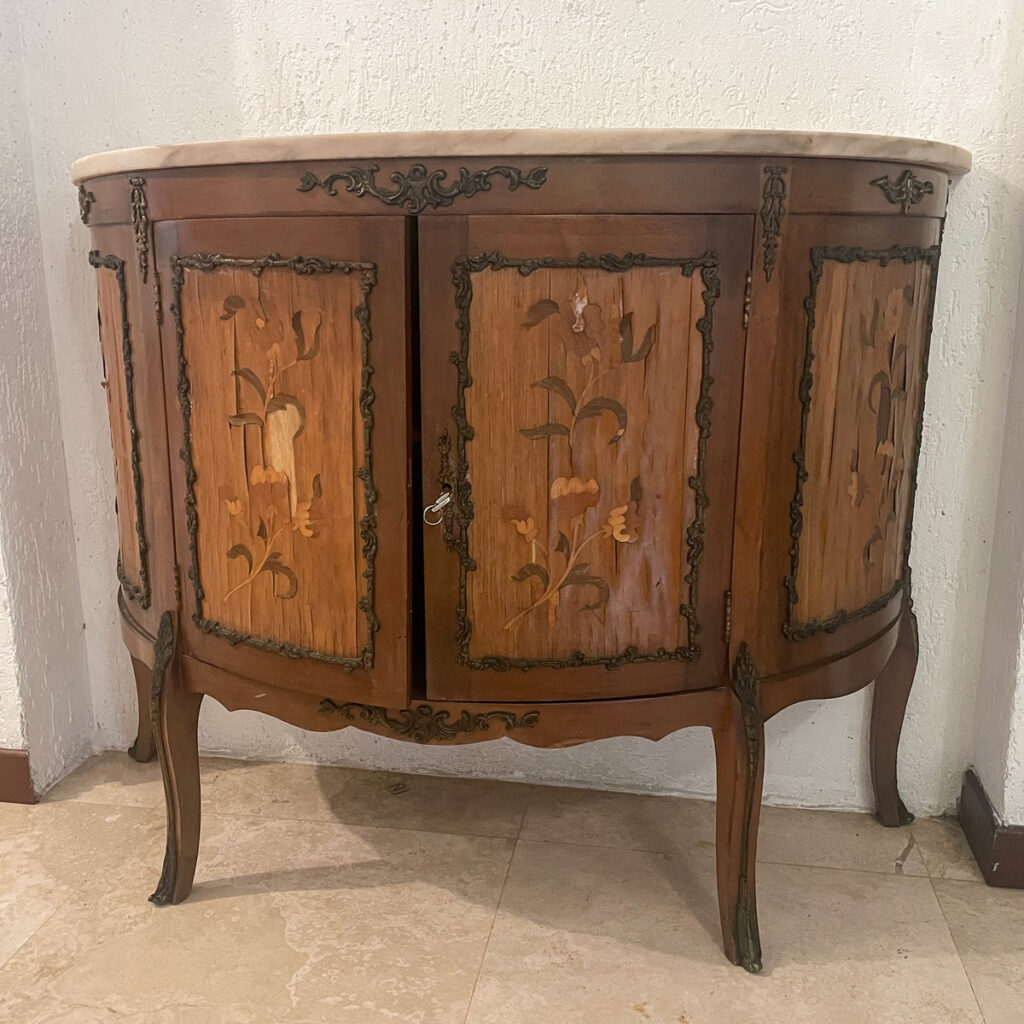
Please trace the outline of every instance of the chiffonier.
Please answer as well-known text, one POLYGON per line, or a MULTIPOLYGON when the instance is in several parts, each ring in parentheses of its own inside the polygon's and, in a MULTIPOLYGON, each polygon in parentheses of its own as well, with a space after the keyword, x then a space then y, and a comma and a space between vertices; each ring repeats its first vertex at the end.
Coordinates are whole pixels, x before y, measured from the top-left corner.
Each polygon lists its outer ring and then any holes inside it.
POLYGON ((154 902, 181 902, 192 887, 201 821, 196 725, 203 696, 319 731, 355 727, 404 741, 448 745, 505 737, 536 746, 563 746, 618 735, 657 740, 685 726, 709 726, 716 746, 718 894, 726 955, 752 972, 761 968, 754 879, 766 720, 793 702, 848 694, 874 681, 870 758, 880 820, 894 827, 912 820, 897 794, 895 755, 918 652, 908 564, 932 311, 949 178, 969 170, 970 154, 946 144, 870 136, 757 132, 523 131, 332 136, 157 147, 88 156, 74 166, 81 216, 90 231, 117 494, 119 610, 137 681, 140 713, 135 758, 160 757, 168 808, 168 847, 154 902))

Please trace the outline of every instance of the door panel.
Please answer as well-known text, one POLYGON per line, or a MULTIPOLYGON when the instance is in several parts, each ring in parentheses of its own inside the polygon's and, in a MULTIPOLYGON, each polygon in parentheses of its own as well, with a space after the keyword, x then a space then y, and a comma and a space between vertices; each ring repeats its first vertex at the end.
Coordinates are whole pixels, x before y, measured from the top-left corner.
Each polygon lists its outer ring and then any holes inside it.
POLYGON ((890 625, 901 610, 919 439, 919 429, 941 222, 929 217, 786 216, 776 270, 770 282, 755 272, 745 379, 762 384, 746 391, 742 426, 735 564, 734 637, 751 645, 763 675, 795 671, 866 643, 890 625))
POLYGON ((143 510, 139 432, 134 379, 136 361, 128 305, 127 277, 125 260, 116 255, 93 250, 89 256, 90 265, 95 268, 98 300, 98 322, 113 452, 119 547, 117 575, 125 596, 147 609, 151 601, 149 565, 143 510))
POLYGON ((301 685, 388 702, 402 702, 407 692, 406 336, 404 311, 406 295, 404 223, 377 224, 364 233, 360 219, 336 218, 310 223, 285 219, 178 223, 159 235, 159 255, 168 262, 177 373, 175 402, 181 427, 184 467, 181 492, 192 616, 187 640, 197 657, 279 682, 282 677, 301 685))
POLYGON ((915 474, 938 246, 822 246, 810 248, 810 292, 804 303, 807 318, 805 360, 808 384, 802 391, 802 435, 795 459, 807 476, 799 475, 793 505, 801 511, 802 529, 794 538, 792 568, 786 582, 790 599, 789 635, 798 638, 833 629, 851 617, 861 617, 885 606, 904 584, 913 484, 915 474))
POLYGON ((752 226, 747 218, 466 218, 450 225, 427 221, 421 228, 421 252, 432 257, 423 270, 424 493, 450 491, 442 527, 426 536, 428 694, 458 699, 532 700, 665 692, 717 682, 723 670, 722 607, 727 576, 735 441, 735 402, 723 400, 742 357, 742 294, 752 226))

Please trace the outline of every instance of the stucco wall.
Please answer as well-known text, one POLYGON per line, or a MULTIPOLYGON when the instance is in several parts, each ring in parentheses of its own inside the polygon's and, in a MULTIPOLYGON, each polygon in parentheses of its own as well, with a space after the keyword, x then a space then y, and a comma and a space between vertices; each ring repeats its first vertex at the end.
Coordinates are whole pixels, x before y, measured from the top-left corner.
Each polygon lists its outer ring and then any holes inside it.
MULTIPOLYGON (((1009 822, 1024 824, 1024 639, 1022 612, 1024 608, 1024 419, 1018 406, 1011 405, 1006 420, 1001 483, 997 506, 985 636, 977 706, 975 710, 973 754, 974 766, 998 812, 1009 822)), ((1019 303, 1016 341, 1009 381, 1009 393, 1014 404, 1024 398, 1024 302, 1019 303)), ((1020 293, 1024 299, 1024 278, 1022 274, 1020 293)), ((1024 250, 1024 232, 1019 243, 1024 250)))
MULTIPOLYGON (((97 745, 122 747, 130 741, 133 683, 118 635, 111 574, 115 553, 110 456, 87 265, 88 234, 80 226, 67 168, 74 157, 106 148, 205 138, 326 131, 509 127, 760 127, 888 132, 942 139, 973 149, 977 170, 953 189, 940 277, 914 548, 916 595, 924 647, 901 757, 904 796, 914 810, 936 812, 951 807, 971 751, 971 723, 979 672, 1017 283, 1020 275, 1024 135, 1020 59, 1024 30, 1018 0, 994 0, 982 9, 959 0, 585 0, 408 1, 400 5, 341 5, 320 0, 221 0, 217 3, 19 0, 26 59, 24 70, 64 441, 72 456, 67 465, 97 745)), ((713 764, 708 733, 693 729, 655 745, 637 740, 608 741, 568 751, 537 751, 505 741, 450 751, 419 749, 355 733, 313 737, 245 712, 231 716, 206 702, 201 737, 208 750, 679 792, 712 792, 713 764)), ((870 806, 865 751, 866 694, 794 708, 770 722, 766 795, 777 802, 852 807, 870 806)))
POLYGON ((84 666, 85 649, 68 484, 65 465, 54 350, 51 334, 35 182, 24 101, 22 53, 15 27, 6 17, 0 46, 0 150, 3 154, 4 197, 0 207, 0 480, 0 746, 30 749, 33 784, 42 791, 93 747, 91 704, 84 666))

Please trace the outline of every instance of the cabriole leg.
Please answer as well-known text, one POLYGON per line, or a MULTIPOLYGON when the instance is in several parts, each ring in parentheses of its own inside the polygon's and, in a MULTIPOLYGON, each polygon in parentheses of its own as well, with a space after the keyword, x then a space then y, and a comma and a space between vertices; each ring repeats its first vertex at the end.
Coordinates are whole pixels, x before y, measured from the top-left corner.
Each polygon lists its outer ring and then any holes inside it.
POLYGON ((141 660, 131 658, 136 683, 138 716, 137 735, 128 752, 132 758, 141 763, 146 763, 152 760, 156 753, 151 721, 150 702, 150 694, 152 678, 152 670, 141 660))
POLYGON ((185 899, 191 891, 198 854, 201 811, 198 747, 198 719, 203 695, 186 692, 175 656, 175 626, 171 613, 165 612, 161 618, 157 637, 150 700, 153 731, 163 779, 167 812, 167 842, 162 874, 156 890, 149 899, 157 905, 175 904, 185 899))
POLYGON ((877 815, 882 824, 889 827, 908 825, 915 817, 908 811, 899 795, 897 781, 897 754, 906 708, 916 669, 918 657, 918 634, 916 617, 908 607, 901 617, 897 645, 874 685, 870 735, 870 760, 877 815))
POLYGON ((755 872, 756 846, 763 778, 764 729, 758 694, 759 681, 747 644, 741 644, 732 677, 733 701, 723 720, 714 730, 717 771, 717 825, 716 846, 719 904, 725 953, 731 961, 754 973, 761 971, 762 963, 756 904, 755 872))

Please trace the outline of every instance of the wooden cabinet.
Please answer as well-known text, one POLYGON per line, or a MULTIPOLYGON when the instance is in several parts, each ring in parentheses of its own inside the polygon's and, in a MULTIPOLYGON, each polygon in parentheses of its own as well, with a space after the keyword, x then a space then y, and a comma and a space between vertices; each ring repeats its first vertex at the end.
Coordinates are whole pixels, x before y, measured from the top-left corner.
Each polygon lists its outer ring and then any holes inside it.
POLYGON ((156 149, 88 158, 76 168, 84 219, 91 226, 118 501, 120 606, 141 692, 137 758, 160 755, 169 812, 168 853, 155 902, 180 902, 190 891, 199 837, 197 718, 203 695, 322 731, 354 726, 406 741, 454 744, 507 736, 544 747, 624 734, 658 739, 686 725, 712 728, 718 765, 718 884, 725 951, 734 962, 760 969, 754 874, 766 718, 797 700, 848 694, 876 680, 870 744, 879 816, 889 826, 910 820, 896 789, 896 749, 917 655, 908 559, 931 320, 948 174, 968 169, 963 150, 906 140, 645 133, 583 138, 566 133, 376 136, 156 149))

